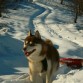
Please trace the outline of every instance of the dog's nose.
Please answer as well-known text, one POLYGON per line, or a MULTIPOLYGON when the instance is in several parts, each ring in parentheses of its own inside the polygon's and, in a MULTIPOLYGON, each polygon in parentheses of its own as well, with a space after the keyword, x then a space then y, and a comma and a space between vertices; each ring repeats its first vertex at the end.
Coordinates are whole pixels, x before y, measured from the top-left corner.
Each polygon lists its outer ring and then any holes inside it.
POLYGON ((23 48, 24 52, 26 49, 27 48, 23 48))

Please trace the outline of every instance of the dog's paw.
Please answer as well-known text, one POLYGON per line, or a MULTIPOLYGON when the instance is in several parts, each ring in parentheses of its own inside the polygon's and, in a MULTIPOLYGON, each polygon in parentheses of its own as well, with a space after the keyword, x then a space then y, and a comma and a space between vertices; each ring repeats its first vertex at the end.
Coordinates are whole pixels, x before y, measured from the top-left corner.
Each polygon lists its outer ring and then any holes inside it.
POLYGON ((27 77, 28 83, 32 83, 30 79, 30 76, 27 77))

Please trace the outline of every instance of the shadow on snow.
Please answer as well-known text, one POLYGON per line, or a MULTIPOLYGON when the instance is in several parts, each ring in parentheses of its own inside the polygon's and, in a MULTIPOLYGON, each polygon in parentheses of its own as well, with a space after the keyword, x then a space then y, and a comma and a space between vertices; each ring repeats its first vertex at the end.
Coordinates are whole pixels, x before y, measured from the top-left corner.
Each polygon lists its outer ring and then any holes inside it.
POLYGON ((14 68, 17 67, 26 67, 29 66, 25 63, 27 63, 27 61, 23 53, 22 49, 23 43, 20 41, 11 37, 10 35, 6 34, 6 36, 0 36, 0 75, 15 74, 13 73, 20 72, 14 68))

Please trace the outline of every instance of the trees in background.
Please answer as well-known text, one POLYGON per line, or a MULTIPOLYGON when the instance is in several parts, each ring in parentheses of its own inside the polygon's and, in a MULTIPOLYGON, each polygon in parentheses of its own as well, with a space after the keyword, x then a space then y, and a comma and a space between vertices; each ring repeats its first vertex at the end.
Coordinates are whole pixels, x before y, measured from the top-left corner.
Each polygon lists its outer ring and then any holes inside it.
POLYGON ((83 0, 73 0, 75 7, 75 17, 74 21, 76 24, 78 16, 82 14, 83 12, 83 0))
POLYGON ((0 0, 0 18, 2 15, 2 13, 4 10, 6 2, 6 0, 0 0))
POLYGON ((61 5, 63 2, 63 0, 61 0, 61 5))
POLYGON ((29 3, 30 1, 30 3, 34 1, 32 0, 28 0, 29 3))
POLYGON ((19 0, 14 0, 14 2, 19 2, 19 0))
MULTIPOLYGON (((70 3, 69 4, 75 11, 75 17, 74 21, 76 24, 78 16, 82 14, 80 13, 83 13, 83 0, 70 0, 70 2, 71 2, 75 5, 73 6, 72 7, 70 3)), ((4 11, 6 3, 13 2, 17 3, 22 1, 26 1, 31 3, 35 0, 0 0, 0 18, 2 15, 3 10, 4 11)), ((64 1, 65 1, 67 0, 60 0, 61 2, 62 5, 64 1)), ((55 0, 45 0, 47 2, 49 1, 50 2, 55 0)), ((42 0, 40 0, 40 1, 41 1, 42 0)), ((44 1, 44 0, 43 0, 43 1, 44 1)))
MULTIPOLYGON (((75 17, 74 21, 76 24, 78 16, 82 14, 83 12, 83 0, 71 0, 74 5, 73 8, 75 11, 75 17)), ((62 4, 64 3, 62 2, 66 0, 61 0, 61 4, 62 4)))
POLYGON ((16 2, 16 3, 20 1, 21 0, 0 0, 0 17, 2 17, 2 14, 6 8, 6 4, 12 2, 12 3, 15 2, 16 2))

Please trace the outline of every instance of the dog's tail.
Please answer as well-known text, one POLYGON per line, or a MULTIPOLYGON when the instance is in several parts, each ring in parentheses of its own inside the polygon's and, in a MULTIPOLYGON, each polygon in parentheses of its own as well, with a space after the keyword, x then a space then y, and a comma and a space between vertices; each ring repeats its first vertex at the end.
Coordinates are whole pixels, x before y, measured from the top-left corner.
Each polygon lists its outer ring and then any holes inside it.
POLYGON ((52 45, 53 47, 53 44, 51 40, 47 39, 46 38, 46 42, 45 40, 46 44, 52 45))

